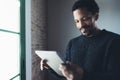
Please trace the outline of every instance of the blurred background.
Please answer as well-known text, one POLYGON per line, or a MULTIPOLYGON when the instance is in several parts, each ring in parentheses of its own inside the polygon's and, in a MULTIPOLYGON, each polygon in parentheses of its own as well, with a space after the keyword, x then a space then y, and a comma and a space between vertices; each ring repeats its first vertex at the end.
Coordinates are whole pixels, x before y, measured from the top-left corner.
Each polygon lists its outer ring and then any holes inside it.
MULTIPOLYGON (((35 54, 35 50, 47 50, 58 51, 62 57, 64 55, 65 51, 67 45, 69 40, 80 35, 80 33, 77 29, 74 22, 71 9, 73 4, 76 0, 4 0, 0 0, 0 8, 1 12, 0 17, 0 61, 1 67, 0 65, 0 70, 2 74, 0 77, 1 80, 21 80, 19 79, 26 80, 56 80, 55 78, 50 75, 47 71, 41 71, 40 68, 40 58, 35 54)), ((98 21, 97 21, 99 28, 104 29, 120 34, 120 28, 119 24, 120 18, 120 4, 119 6, 120 0, 96 0, 100 8, 100 12, 98 21)))

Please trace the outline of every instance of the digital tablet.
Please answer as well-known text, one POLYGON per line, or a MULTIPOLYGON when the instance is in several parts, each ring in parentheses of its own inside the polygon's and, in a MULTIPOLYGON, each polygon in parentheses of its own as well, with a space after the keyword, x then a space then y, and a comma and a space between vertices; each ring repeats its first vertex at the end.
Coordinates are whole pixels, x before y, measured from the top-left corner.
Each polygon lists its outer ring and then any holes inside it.
POLYGON ((44 60, 44 59, 47 60, 47 64, 58 74, 62 76, 62 74, 60 70, 58 69, 60 64, 64 62, 63 61, 58 55, 57 51, 46 51, 36 50, 35 52, 40 58, 44 60))

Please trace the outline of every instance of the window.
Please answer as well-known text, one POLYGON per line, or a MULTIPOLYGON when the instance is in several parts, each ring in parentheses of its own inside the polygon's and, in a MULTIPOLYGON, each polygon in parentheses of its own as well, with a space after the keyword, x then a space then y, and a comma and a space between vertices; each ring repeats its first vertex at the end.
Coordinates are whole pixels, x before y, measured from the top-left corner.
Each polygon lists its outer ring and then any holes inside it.
POLYGON ((20 34, 20 2, 17 0, 0 0, 0 11, 1 9, 0 18, 0 62, 1 66, 0 67, 0 71, 1 75, 0 76, 0 80, 8 80, 12 79, 14 80, 13 78, 18 77, 15 80, 20 80, 20 56, 21 51, 19 50, 21 50, 20 37, 21 39, 20 34))

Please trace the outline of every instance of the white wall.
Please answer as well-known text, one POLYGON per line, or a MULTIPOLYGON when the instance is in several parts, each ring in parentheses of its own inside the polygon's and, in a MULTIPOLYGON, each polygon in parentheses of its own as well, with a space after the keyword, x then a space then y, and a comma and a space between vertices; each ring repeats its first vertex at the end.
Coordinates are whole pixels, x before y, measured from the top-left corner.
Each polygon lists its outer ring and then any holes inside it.
MULTIPOLYGON (((72 5, 75 0, 48 0, 48 49, 51 50, 56 50, 62 52, 66 51, 65 50, 65 48, 69 40, 70 39, 79 35, 80 33, 76 28, 74 23, 72 13, 71 11, 72 5)), ((120 4, 119 6, 120 0, 96 0, 98 4, 100 7, 100 16, 98 22, 98 24, 102 30, 103 28, 117 33, 120 33, 119 20, 120 22, 120 4)))
POLYGON ((100 7, 100 17, 98 21, 99 26, 102 28, 104 28, 113 32, 119 33, 120 35, 120 24, 119 26, 120 20, 120 3, 119 5, 120 1, 120 0, 96 0, 98 3, 100 7))

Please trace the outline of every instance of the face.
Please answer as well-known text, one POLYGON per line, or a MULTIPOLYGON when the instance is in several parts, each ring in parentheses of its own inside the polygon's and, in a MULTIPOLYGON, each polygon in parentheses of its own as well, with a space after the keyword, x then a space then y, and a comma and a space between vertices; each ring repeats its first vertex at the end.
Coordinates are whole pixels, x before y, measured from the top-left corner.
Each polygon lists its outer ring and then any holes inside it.
POLYGON ((73 11, 73 16, 77 27, 83 35, 87 36, 91 36, 93 33, 95 29, 96 31, 96 28, 95 23, 98 17, 98 14, 94 14, 94 15, 90 12, 85 9, 75 9, 77 10, 73 11))

